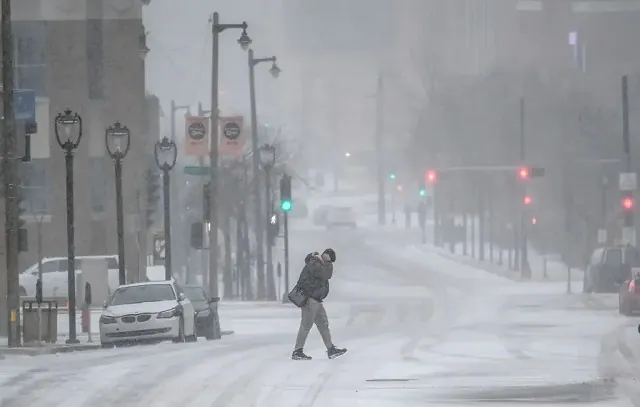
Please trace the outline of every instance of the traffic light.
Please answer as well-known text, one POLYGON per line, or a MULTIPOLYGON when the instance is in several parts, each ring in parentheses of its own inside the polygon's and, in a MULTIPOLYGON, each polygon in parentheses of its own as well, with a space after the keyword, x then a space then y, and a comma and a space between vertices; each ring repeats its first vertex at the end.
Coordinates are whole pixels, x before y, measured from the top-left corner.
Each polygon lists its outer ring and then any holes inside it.
POLYGON ((526 195, 523 200, 524 204, 528 206, 529 205, 530 205, 532 201, 531 197, 532 196, 526 195))
POLYGON ((628 197, 628 196, 623 198, 622 203, 623 209, 626 211, 632 211, 634 206, 634 202, 632 197, 628 197))
POLYGON ((291 178, 288 174, 283 174, 280 183, 280 201, 281 199, 280 207, 283 212, 290 212, 292 209, 292 199, 291 182, 291 178))
POLYGON ((203 221, 206 222, 210 222, 210 213, 211 209, 210 202, 210 183, 205 183, 203 186, 203 221))
POLYGON ((529 179, 529 168, 523 167, 521 169, 520 167, 518 174, 520 179, 524 180, 529 179))
POLYGON ((545 174, 545 168, 541 167, 520 167, 518 170, 518 177, 522 180, 529 180, 527 179, 532 178, 543 177, 545 174))
POLYGON ((389 179, 391 180, 395 180, 396 178, 396 177, 395 173, 390 173, 389 175, 389 179))
POLYGON ((531 223, 532 225, 536 225, 537 223, 537 219, 536 217, 532 217, 531 219, 531 223))
POLYGON ((149 229, 154 222, 153 217, 157 208, 160 197, 160 177, 159 172, 151 166, 146 170, 145 177, 147 192, 146 222, 147 228, 149 229))
POLYGON ((434 170, 428 170, 426 174, 426 179, 428 183, 433 185, 436 184, 437 180, 437 172, 434 170))
POLYGON ((276 240, 275 238, 278 236, 279 230, 279 221, 278 217, 276 213, 272 213, 269 219, 267 227, 268 235, 268 244, 274 247, 276 240))
POLYGON ((422 187, 421 189, 420 187, 419 193, 420 197, 425 197, 426 195, 426 191, 424 187, 422 187))

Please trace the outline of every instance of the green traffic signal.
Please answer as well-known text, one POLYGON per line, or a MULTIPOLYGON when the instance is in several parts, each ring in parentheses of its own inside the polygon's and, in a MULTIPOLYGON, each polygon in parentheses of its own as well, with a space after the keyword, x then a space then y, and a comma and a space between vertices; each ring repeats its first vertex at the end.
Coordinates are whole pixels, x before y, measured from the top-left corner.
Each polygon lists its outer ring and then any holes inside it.
POLYGON ((290 200, 283 200, 281 203, 281 210, 285 212, 290 212, 292 208, 292 204, 290 200))
POLYGON ((424 189, 420 189, 419 194, 420 196, 424 197, 426 194, 426 190, 424 189))
POLYGON ((394 173, 390 173, 389 175, 389 179, 391 180, 395 180, 396 179, 396 175, 394 173))

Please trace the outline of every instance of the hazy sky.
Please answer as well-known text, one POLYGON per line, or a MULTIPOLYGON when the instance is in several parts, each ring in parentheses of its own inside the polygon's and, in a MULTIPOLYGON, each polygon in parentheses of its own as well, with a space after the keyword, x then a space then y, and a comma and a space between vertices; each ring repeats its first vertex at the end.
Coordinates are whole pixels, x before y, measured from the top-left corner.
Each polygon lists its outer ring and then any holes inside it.
MULTIPOLYGON (((209 0, 190 0, 188 6, 179 6, 175 0, 152 0, 151 5, 145 8, 144 23, 148 33, 148 45, 151 50, 147 58, 147 89, 158 96, 167 116, 170 99, 175 99, 178 105, 191 104, 195 105, 201 100, 206 110, 210 105, 211 48, 211 26, 208 20, 214 11, 220 12, 222 23, 234 23, 246 20, 250 26, 249 31, 257 57, 265 57, 277 53, 280 42, 277 31, 268 27, 279 27, 272 22, 279 13, 278 0, 228 0, 215 2, 215 10, 209 0)), ((220 106, 223 110, 248 115, 249 100, 247 55, 236 42, 240 34, 240 30, 229 30, 221 34, 219 78, 220 90, 220 106)), ((274 81, 268 72, 269 66, 265 64, 256 69, 256 86, 260 114, 265 121, 272 117, 277 117, 278 98, 286 79, 278 79, 279 87, 274 86, 274 81)), ((280 66, 286 71, 286 57, 281 55, 280 66)))

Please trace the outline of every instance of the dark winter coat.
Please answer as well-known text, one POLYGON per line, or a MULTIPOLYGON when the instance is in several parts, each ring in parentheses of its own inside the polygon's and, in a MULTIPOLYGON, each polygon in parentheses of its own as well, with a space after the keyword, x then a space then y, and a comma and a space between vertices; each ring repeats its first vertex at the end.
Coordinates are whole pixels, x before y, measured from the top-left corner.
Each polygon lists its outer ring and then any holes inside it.
POLYGON ((331 279, 333 271, 333 266, 331 262, 325 262, 317 256, 315 256, 310 259, 301 272, 298 282, 298 286, 303 291, 305 295, 318 301, 324 300, 329 295, 329 280, 331 279))

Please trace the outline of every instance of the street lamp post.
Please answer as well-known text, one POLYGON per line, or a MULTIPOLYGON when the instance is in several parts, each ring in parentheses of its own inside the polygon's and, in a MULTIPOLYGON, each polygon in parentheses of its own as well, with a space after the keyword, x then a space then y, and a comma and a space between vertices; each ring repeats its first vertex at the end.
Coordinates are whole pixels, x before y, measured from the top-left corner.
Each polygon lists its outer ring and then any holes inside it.
POLYGON ((254 182, 255 215, 256 217, 256 246, 257 268, 257 275, 258 279, 257 294, 258 299, 264 299, 265 294, 263 250, 264 244, 264 233, 266 222, 263 221, 261 215, 261 202, 260 185, 259 168, 260 162, 258 140, 256 99, 255 92, 255 78, 254 69, 257 64, 264 62, 272 62, 272 66, 270 72, 274 78, 278 77, 281 71, 276 64, 276 57, 264 58, 254 58, 253 50, 249 48, 248 55, 251 121, 251 131, 253 155, 253 172, 256 174, 254 182))
POLYGON ((67 269, 68 277, 68 307, 69 337, 66 342, 69 344, 79 343, 76 337, 76 313, 75 258, 74 217, 74 198, 73 165, 74 153, 77 149, 81 140, 82 134, 82 120, 80 116, 69 109, 65 109, 64 113, 60 113, 55 117, 54 125, 56 140, 65 153, 66 185, 67 238, 68 254, 68 265, 67 269), (60 131, 64 130, 65 140, 61 139, 60 131), (78 131, 73 131, 76 126, 78 131))
POLYGON ((170 196, 170 172, 175 165, 177 158, 177 147, 174 141, 164 137, 163 139, 156 142, 154 152, 156 163, 163 173, 163 190, 164 212, 165 255, 165 280, 170 280, 172 276, 171 238, 170 196))
MULTIPOLYGON (((219 114, 210 114, 211 123, 210 130, 211 134, 210 163, 210 186, 209 190, 210 198, 209 261, 210 272, 209 281, 209 292, 212 297, 219 297, 217 252, 218 240, 217 196, 218 170, 218 134, 219 130, 218 126, 219 114)), ((246 30, 249 25, 245 22, 238 24, 221 24, 219 21, 219 13, 214 12, 212 18, 212 51, 211 112, 219 112, 218 99, 219 36, 219 34, 227 29, 242 29, 242 33, 238 41, 243 50, 247 50, 252 41, 247 34, 246 30)))
MULTIPOLYGON (((259 148, 260 161, 265 172, 265 199, 266 203, 265 220, 269 221, 273 210, 271 199, 271 178, 270 173, 275 164, 276 153, 274 145, 265 144, 259 148)), ((267 238, 267 270, 266 289, 267 299, 275 300, 276 297, 273 270, 272 249, 271 240, 267 238)), ((269 231, 269 227, 265 223, 265 229, 269 231)))
POLYGON ((115 171, 116 201, 117 231, 117 239, 119 268, 119 284, 123 286, 126 282, 125 263, 123 206, 122 187, 122 161, 126 156, 130 147, 130 132, 127 126, 122 126, 120 122, 116 122, 105 130, 105 146, 108 153, 114 161, 115 171))

